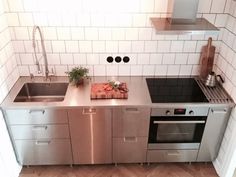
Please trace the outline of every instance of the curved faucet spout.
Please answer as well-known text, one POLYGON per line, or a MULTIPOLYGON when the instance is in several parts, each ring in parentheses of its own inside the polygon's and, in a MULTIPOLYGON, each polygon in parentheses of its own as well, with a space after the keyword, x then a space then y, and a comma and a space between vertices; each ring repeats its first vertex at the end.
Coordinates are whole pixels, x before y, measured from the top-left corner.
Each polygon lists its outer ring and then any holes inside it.
POLYGON ((36 41, 35 37, 36 35, 36 31, 38 30, 40 37, 41 46, 42 50, 42 54, 44 59, 45 69, 45 79, 47 80, 49 77, 49 75, 48 62, 45 48, 43 35, 41 30, 39 26, 35 26, 33 27, 32 40, 32 45, 34 49, 34 53, 36 61, 36 62, 38 73, 42 73, 41 72, 39 61, 36 53, 36 41))

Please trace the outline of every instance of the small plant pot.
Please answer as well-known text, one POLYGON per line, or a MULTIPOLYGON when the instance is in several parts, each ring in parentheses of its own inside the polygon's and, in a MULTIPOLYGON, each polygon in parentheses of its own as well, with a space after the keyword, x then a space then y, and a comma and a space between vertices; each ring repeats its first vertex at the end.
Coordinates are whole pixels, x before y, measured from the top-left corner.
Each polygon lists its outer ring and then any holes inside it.
POLYGON ((74 81, 76 87, 79 87, 79 85, 83 85, 84 81, 84 79, 82 78, 76 81, 74 81))

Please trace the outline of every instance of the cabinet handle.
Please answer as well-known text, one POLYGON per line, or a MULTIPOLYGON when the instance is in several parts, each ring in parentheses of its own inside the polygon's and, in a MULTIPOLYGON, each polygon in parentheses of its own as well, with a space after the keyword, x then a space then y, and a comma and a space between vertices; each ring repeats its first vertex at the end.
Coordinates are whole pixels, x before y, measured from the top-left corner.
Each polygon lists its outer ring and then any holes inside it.
POLYGON ((184 124, 182 123, 187 124, 191 124, 198 123, 203 124, 206 122, 204 121, 153 121, 153 124, 184 124))
POLYGON ((212 109, 211 108, 211 112, 217 114, 218 113, 219 114, 223 114, 227 112, 227 111, 226 107, 225 109, 214 109, 216 110, 212 109))
POLYGON ((84 108, 82 114, 96 114, 96 109, 94 108, 84 108))
POLYGON ((47 130, 48 127, 46 125, 44 126, 33 126, 32 130, 41 130, 42 129, 47 130))
POLYGON ((180 154, 177 150, 176 152, 167 152, 166 154, 169 156, 180 156, 180 154))
POLYGON ((124 142, 137 142, 137 137, 124 137, 124 142))
POLYGON ((30 110, 29 113, 31 114, 36 113, 40 113, 44 114, 45 112, 45 110, 30 110))
POLYGON ((139 113, 141 112, 137 109, 139 108, 125 108, 126 113, 127 112, 134 113, 139 113))
POLYGON ((38 145, 49 145, 51 141, 36 141, 35 144, 38 145))

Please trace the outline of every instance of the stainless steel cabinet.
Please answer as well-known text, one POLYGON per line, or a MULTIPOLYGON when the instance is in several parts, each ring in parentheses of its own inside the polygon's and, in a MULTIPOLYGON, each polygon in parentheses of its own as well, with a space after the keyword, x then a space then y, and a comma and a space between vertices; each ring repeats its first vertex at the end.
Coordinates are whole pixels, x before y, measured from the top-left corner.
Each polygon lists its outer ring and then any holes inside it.
POLYGON ((111 127, 112 113, 111 109, 95 108, 85 108, 81 109, 74 109, 68 110, 70 130, 71 132, 71 137, 73 154, 74 164, 99 164, 112 163, 112 156, 111 127))
POLYGON ((71 147, 70 140, 68 139, 59 139, 61 140, 55 139, 43 139, 45 140, 39 139, 41 140, 15 140, 15 144, 18 154, 18 159, 22 164, 27 165, 38 165, 67 164, 72 164, 71 147))
POLYGON ((67 124, 62 124, 48 125, 43 124, 41 125, 11 125, 10 127, 12 134, 13 139, 37 139, 54 138, 52 139, 60 138, 64 138, 69 139, 70 137, 69 132, 69 128, 67 124))
POLYGON ((145 137, 125 137, 123 138, 113 138, 113 159, 115 163, 140 163, 145 162, 146 158, 147 138, 145 137))
POLYGON ((195 162, 197 157, 198 150, 148 150, 147 155, 147 161, 150 162, 195 162))
POLYGON ((197 160, 198 162, 203 161, 203 162, 216 160, 215 159, 218 153, 227 124, 231 110, 231 108, 225 107, 214 107, 216 108, 211 108, 208 116, 203 135, 202 140, 199 151, 197 160))
POLYGON ((148 134, 150 115, 150 108, 128 107, 121 108, 114 108, 113 111, 113 163, 135 163, 139 162, 141 163, 146 161, 147 144, 148 140, 148 134))
POLYGON ((68 120, 67 114, 67 110, 61 109, 35 109, 31 110, 27 109, 20 109, 18 110, 5 110, 7 119, 8 125, 15 149, 19 162, 23 165, 36 165, 59 164, 72 164, 72 156, 70 138, 68 120))
POLYGON ((8 119, 8 124, 12 125, 29 124, 44 124, 63 123, 68 123, 67 115, 67 111, 63 109, 23 109, 20 109, 16 110, 6 110, 6 112, 8 119))
POLYGON ((148 132, 150 115, 150 110, 149 108, 129 107, 125 107, 123 108, 114 108, 113 111, 113 137, 146 137, 148 136, 148 132))

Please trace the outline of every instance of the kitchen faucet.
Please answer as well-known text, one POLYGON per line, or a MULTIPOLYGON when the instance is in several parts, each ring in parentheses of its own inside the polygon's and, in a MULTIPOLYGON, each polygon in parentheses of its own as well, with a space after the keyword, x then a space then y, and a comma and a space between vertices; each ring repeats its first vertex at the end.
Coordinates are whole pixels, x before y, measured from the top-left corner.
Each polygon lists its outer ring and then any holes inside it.
POLYGON ((42 54, 44 59, 45 69, 45 79, 47 82, 47 79, 51 79, 49 77, 49 73, 48 64, 46 52, 45 48, 43 35, 39 26, 34 26, 33 30, 32 41, 33 42, 32 45, 34 49, 34 53, 36 61, 36 62, 38 73, 39 75, 42 72, 40 68, 40 66, 38 58, 36 52, 36 44, 35 35, 37 30, 39 31, 41 44, 42 50, 42 54))

